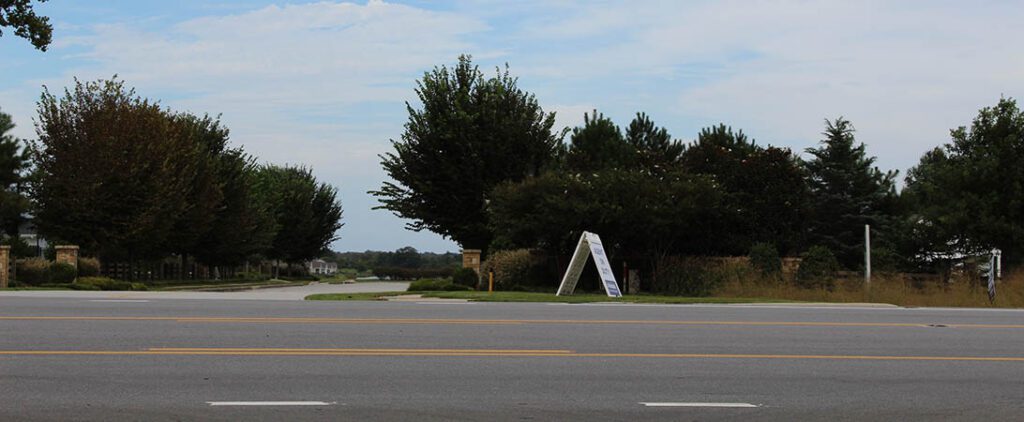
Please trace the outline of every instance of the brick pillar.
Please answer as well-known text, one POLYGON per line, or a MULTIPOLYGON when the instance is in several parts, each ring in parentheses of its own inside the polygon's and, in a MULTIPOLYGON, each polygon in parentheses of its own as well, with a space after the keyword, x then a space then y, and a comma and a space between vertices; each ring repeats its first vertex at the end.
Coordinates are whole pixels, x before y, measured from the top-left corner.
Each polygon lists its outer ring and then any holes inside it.
POLYGON ((56 254, 55 258, 55 262, 60 263, 66 263, 78 268, 78 255, 79 247, 72 245, 56 245, 55 250, 56 254))
POLYGON ((482 251, 477 249, 463 249, 463 268, 472 268, 479 276, 481 269, 481 260, 480 260, 482 251))
POLYGON ((6 288, 9 286, 10 270, 10 253, 11 247, 6 245, 0 245, 0 288, 6 288))

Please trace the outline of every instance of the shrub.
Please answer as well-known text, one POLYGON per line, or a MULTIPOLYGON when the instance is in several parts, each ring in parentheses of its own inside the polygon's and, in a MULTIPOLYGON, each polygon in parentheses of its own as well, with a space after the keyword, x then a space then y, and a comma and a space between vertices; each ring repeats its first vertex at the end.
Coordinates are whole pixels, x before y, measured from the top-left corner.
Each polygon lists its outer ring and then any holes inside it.
POLYGON ((101 271, 101 265, 99 260, 95 258, 79 258, 78 267, 78 276, 85 277, 92 277, 99 276, 101 271))
POLYGON ((547 276, 543 264, 543 260, 536 256, 528 249, 515 249, 498 251, 491 253, 481 267, 481 277, 485 279, 490 271, 494 272, 495 290, 511 290, 519 286, 534 286, 544 284, 548 279, 556 283, 558 279, 547 276))
POLYGON ((51 268, 50 262, 41 258, 27 258, 16 261, 16 277, 19 281, 28 285, 37 286, 45 283, 49 283, 51 278, 50 272, 51 268))
POLYGON ((466 286, 450 283, 442 286, 442 291, 472 291, 474 288, 466 286))
POLYGON ((278 277, 279 280, 290 281, 319 281, 321 278, 315 275, 311 275, 307 274, 308 275, 286 276, 283 275, 278 277))
POLYGON ((73 290, 88 290, 92 291, 97 290, 101 290, 99 286, 91 284, 82 284, 78 282, 67 285, 67 287, 73 290))
POLYGON ((73 282, 78 274, 78 272, 74 265, 66 263, 55 263, 50 266, 50 282, 64 284, 73 282))
POLYGON ((660 294, 698 297, 711 295, 717 288, 723 284, 727 277, 726 270, 721 264, 693 257, 670 257, 660 261, 657 265, 656 277, 652 280, 651 289, 653 293, 660 294))
POLYGON ((105 277, 80 277, 72 284, 72 288, 81 290, 145 290, 145 286, 140 283, 133 283, 126 281, 116 280, 105 277), (135 289, 136 285, 142 286, 141 288, 135 289))
POLYGON ((767 243, 757 243, 751 246, 749 254, 749 261, 752 267, 758 271, 762 277, 771 278, 777 278, 781 275, 782 267, 782 263, 777 249, 773 244, 767 243))
POLYGON ((878 247, 871 250, 872 258, 872 270, 880 273, 883 272, 896 272, 901 266, 903 260, 892 248, 884 247, 878 247))
POLYGON ((479 283, 480 278, 476 271, 471 268, 461 268, 454 271, 452 278, 452 282, 457 285, 468 287, 471 289, 475 289, 479 283))
POLYGON ((445 279, 427 279, 423 280, 418 280, 411 283, 407 290, 408 291, 455 291, 472 290, 469 287, 455 284, 445 279))
POLYGON ((809 250, 802 255, 802 259, 796 275, 796 283, 800 286, 806 288, 823 288, 831 290, 835 287, 835 275, 839 268, 839 264, 834 254, 827 248, 823 246, 812 246, 809 250))

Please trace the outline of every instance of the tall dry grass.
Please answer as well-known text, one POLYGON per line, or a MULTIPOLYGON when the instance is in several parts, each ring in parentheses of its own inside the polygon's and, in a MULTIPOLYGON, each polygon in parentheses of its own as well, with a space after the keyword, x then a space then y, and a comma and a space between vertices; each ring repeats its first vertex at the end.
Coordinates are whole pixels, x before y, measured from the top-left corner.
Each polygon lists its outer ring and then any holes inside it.
POLYGON ((1004 307, 1011 308, 1024 307, 1024 268, 1005 275, 997 284, 996 300, 990 303, 986 286, 980 280, 963 277, 954 279, 949 282, 914 282, 898 274, 884 274, 873 277, 870 287, 865 286, 862 280, 838 280, 833 290, 801 288, 787 281, 760 278, 755 276, 729 279, 716 290, 715 296, 726 297, 766 298, 775 299, 818 302, 863 303, 886 303, 903 306, 982 307, 1004 307))

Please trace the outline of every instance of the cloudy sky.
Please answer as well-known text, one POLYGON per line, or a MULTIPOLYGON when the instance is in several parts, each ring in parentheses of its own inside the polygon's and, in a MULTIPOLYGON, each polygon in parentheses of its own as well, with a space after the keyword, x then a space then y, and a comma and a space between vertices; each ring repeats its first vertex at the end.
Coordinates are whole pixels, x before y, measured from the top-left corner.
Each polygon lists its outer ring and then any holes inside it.
POLYGON ((996 103, 1001 96, 1024 98, 1024 1, 612 1, 589 0, 301 2, 252 0, 92 1, 52 0, 36 8, 56 25, 53 46, 44 54, 6 32, 0 40, 0 109, 14 116, 19 138, 35 138, 32 120, 42 85, 58 91, 74 81, 120 76, 141 95, 178 110, 222 115, 235 143, 267 162, 311 165, 317 177, 339 187, 346 215, 336 250, 394 249, 407 245, 430 251, 457 251, 459 246, 434 234, 407 232, 403 221, 385 211, 370 210, 377 202, 364 192, 377 188, 385 177, 376 155, 390 150, 389 139, 399 138, 406 116, 404 101, 414 101, 415 80, 434 66, 453 63, 460 53, 469 53, 484 70, 508 64, 523 88, 535 93, 545 110, 556 111, 561 127, 579 124, 585 111, 598 109, 623 126, 641 110, 680 139, 692 140, 700 128, 722 122, 745 131, 760 142, 802 150, 819 142, 824 117, 846 116, 883 169, 907 170, 926 150, 948 141, 948 129, 969 123, 979 108, 996 103))

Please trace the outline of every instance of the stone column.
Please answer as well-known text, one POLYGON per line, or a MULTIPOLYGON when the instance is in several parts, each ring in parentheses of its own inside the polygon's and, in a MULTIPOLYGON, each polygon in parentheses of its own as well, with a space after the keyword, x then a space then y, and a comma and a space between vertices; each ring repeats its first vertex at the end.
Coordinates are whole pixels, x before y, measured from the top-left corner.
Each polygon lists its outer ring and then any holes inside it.
POLYGON ((10 268, 10 253, 11 247, 6 245, 0 245, 0 288, 6 288, 9 286, 10 268))
POLYGON ((481 263, 480 259, 481 257, 482 251, 478 249, 463 249, 463 268, 472 268, 479 276, 481 269, 481 263))
POLYGON ((55 250, 56 254, 55 258, 55 262, 60 263, 66 263, 71 265, 77 269, 78 267, 78 255, 79 247, 72 245, 56 245, 55 250))

